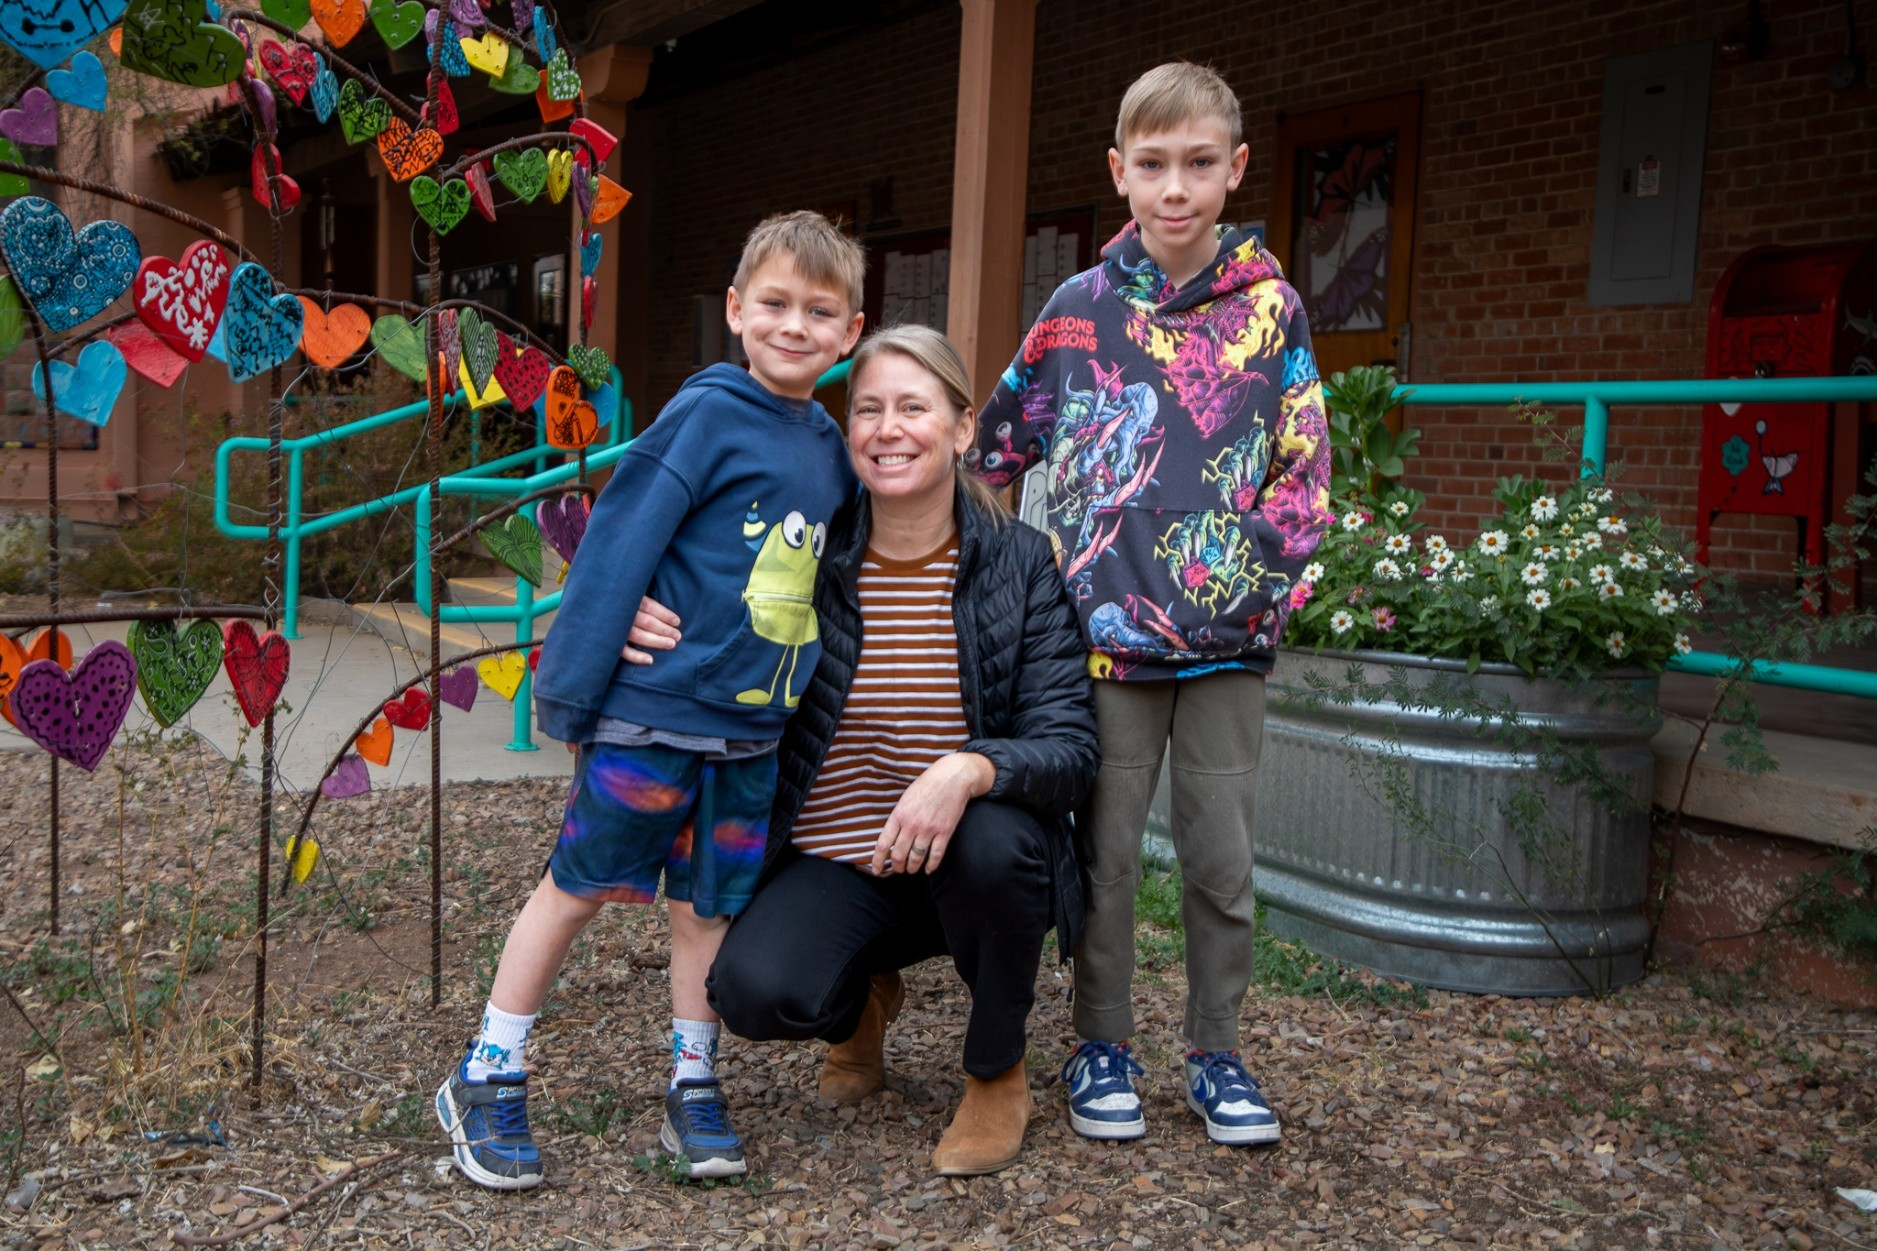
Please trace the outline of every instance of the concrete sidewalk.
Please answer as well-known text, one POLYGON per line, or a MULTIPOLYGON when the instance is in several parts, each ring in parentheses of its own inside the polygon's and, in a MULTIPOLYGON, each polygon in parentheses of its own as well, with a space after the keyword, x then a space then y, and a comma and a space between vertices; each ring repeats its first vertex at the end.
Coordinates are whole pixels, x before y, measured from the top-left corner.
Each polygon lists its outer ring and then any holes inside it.
MULTIPOLYGON (((298 793, 315 785, 344 740, 371 709, 382 704, 394 688, 422 671, 422 655, 390 642, 366 624, 340 621, 336 613, 321 621, 302 620, 303 637, 290 643, 292 662, 283 698, 289 710, 276 713, 276 761, 282 789, 298 793)), ((560 744, 536 735, 539 751, 510 751, 513 705, 481 684, 471 712, 443 705, 442 774, 445 782, 571 776, 573 757, 560 744)), ((247 727, 223 669, 199 701, 172 731, 192 730, 226 756, 245 755, 249 777, 259 777, 260 730, 247 727)), ((368 765, 372 788, 429 785, 430 731, 397 730, 389 768, 368 765)), ((65 627, 77 657, 105 639, 125 640, 127 623, 65 627)), ((41 751, 14 728, 0 720, 0 750, 41 751)), ((156 726, 139 697, 126 718, 123 734, 156 726)), ((446 654, 458 650, 445 643, 446 654)))

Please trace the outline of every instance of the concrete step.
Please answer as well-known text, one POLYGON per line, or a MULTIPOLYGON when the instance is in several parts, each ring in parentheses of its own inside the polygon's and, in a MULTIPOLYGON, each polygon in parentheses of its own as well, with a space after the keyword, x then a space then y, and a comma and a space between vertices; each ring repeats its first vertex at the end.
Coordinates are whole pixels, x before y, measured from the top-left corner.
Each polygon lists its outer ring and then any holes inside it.
MULTIPOLYGON (((429 656, 430 620, 414 603, 381 602, 351 605, 352 612, 359 622, 393 644, 425 657, 429 656)), ((440 645, 445 656, 479 649, 513 638, 512 627, 494 623, 486 627, 472 623, 446 623, 439 626, 440 645)))

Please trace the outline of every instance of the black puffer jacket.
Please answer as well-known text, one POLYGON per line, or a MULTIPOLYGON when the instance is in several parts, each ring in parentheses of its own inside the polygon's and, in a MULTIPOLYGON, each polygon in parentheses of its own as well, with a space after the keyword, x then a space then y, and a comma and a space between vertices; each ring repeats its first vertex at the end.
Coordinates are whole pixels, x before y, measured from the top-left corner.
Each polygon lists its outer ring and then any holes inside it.
MULTIPOLYGON (((960 684, 970 739, 960 750, 980 753, 994 763, 996 780, 986 798, 1021 806, 1035 813, 1053 833, 1054 922, 1063 959, 1075 952, 1083 925, 1083 895, 1070 818, 1092 788, 1099 760, 1086 646, 1046 535, 1011 519, 997 527, 960 488, 953 508, 961 542, 952 611, 958 638, 960 684)), ((862 634, 857 582, 870 531, 871 509, 864 493, 855 507, 837 520, 815 596, 823 645, 817 669, 778 747, 779 780, 765 860, 769 871, 792 850, 791 830, 835 733, 858 664, 862 634)))

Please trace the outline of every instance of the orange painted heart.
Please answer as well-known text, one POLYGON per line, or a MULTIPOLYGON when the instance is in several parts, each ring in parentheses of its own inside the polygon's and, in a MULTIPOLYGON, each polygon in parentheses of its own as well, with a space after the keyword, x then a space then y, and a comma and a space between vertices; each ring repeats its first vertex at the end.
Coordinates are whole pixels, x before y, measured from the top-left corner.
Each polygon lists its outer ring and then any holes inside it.
POLYGON ((354 743, 359 755, 366 760, 381 767, 388 765, 393 744, 394 732, 390 723, 384 716, 376 719, 371 729, 357 736, 354 743))
POLYGON ((392 118, 377 139, 378 148, 388 170, 398 182, 407 182, 438 162, 444 151, 443 139, 436 130, 426 127, 413 131, 402 119, 392 118))
POLYGON ((237 619, 224 624, 224 664, 242 712, 251 726, 259 726, 278 700, 289 675, 290 653, 286 639, 277 631, 267 631, 265 635, 258 635, 250 621, 237 619))
POLYGON ((431 714, 431 704, 428 694, 420 687, 413 687, 406 691, 402 698, 388 701, 383 710, 385 718, 392 724, 400 728, 421 731, 428 726, 431 714))
POLYGON ((593 224, 603 224, 616 216, 631 199, 631 193, 605 175, 600 175, 594 198, 590 219, 593 224))
POLYGON ((10 723, 15 723, 8 699, 26 663, 53 658, 52 642, 55 636, 57 643, 57 662, 62 669, 71 669, 73 655, 69 637, 60 632, 55 635, 50 630, 43 630, 24 648, 10 638, 0 634, 0 713, 10 723))
POLYGON ((548 95, 545 78, 535 91, 535 97, 544 124, 548 124, 573 115, 576 107, 575 101, 557 101, 548 95))
POLYGON ((598 437, 599 423, 596 409, 592 403, 583 399, 573 404, 558 418, 549 418, 546 424, 547 441, 551 446, 565 450, 577 450, 590 446, 598 437))
POLYGON ((568 364, 552 368, 547 380, 544 414, 550 427, 581 399, 581 390, 578 375, 568 364))
POLYGON ((366 20, 367 12, 365 0, 310 0, 312 16, 335 46, 344 46, 356 35, 366 20))
POLYGON ((305 312, 301 345, 306 356, 320 366, 329 369, 336 369, 361 348, 369 337, 372 323, 369 315, 357 305, 343 303, 324 313, 312 299, 302 296, 300 300, 305 312))
POLYGON ((73 650, 69 635, 44 628, 34 637, 26 648, 27 661, 55 659, 59 666, 69 670, 73 663, 73 650), (54 649, 56 642, 56 656, 54 649))

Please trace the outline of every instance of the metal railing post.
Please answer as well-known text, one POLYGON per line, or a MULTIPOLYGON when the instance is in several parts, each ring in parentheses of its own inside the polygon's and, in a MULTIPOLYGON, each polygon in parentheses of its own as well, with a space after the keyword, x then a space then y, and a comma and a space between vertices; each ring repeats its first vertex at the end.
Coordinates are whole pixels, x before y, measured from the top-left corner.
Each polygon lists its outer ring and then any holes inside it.
POLYGON ((1606 467, 1609 416, 1608 408, 1603 400, 1594 395, 1586 395, 1584 402, 1584 420, 1582 450, 1583 475, 1587 477, 1601 477, 1606 467))

